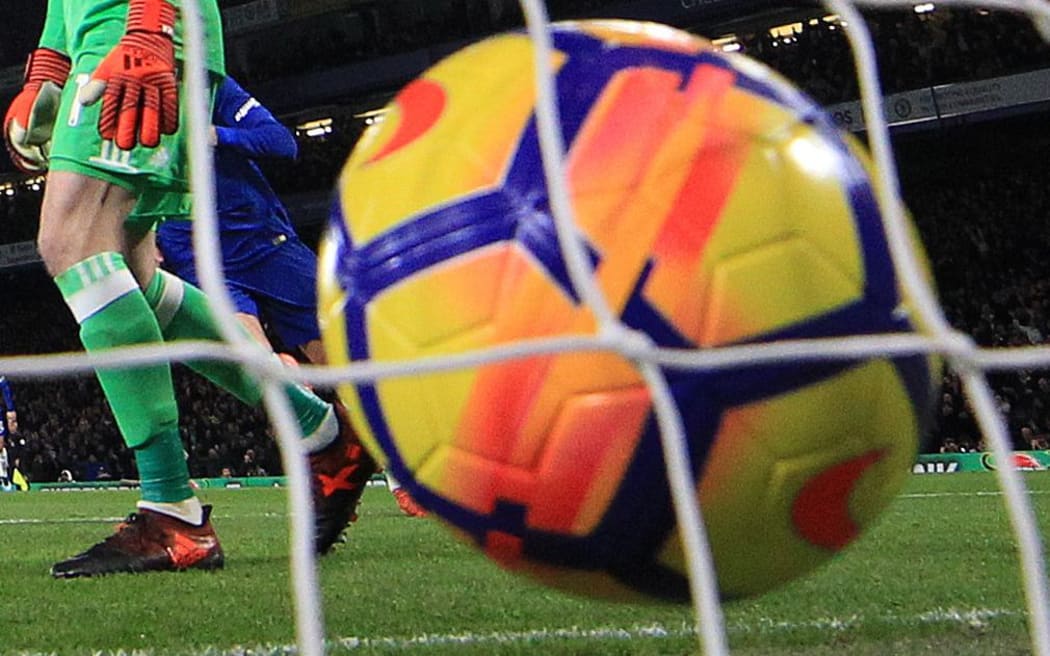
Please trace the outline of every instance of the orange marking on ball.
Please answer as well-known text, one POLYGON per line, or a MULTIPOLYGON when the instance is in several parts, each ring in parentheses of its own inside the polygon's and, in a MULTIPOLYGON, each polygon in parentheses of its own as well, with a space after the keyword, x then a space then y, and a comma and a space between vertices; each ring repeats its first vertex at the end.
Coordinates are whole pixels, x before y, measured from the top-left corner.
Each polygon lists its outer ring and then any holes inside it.
POLYGON ((424 134, 437 122, 444 110, 446 103, 446 95, 444 90, 439 84, 421 77, 407 86, 397 97, 397 103, 401 116, 401 120, 393 137, 375 154, 369 159, 368 163, 374 163, 401 149, 414 141, 424 134))
POLYGON ((801 536, 810 543, 834 551, 841 550, 859 535, 860 528, 850 515, 849 502, 858 481, 867 470, 886 455, 884 448, 868 452, 858 457, 834 465, 807 481, 796 497, 792 509, 792 519, 801 536))

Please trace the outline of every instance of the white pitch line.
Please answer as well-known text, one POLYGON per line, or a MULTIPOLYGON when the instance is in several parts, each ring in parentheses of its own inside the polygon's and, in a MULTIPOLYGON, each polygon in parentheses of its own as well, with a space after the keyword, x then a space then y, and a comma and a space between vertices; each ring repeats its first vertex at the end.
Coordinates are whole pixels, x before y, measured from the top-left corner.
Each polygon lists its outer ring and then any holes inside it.
MULTIPOLYGON (((52 524, 113 524, 125 521, 125 516, 115 516, 109 517, 97 516, 95 517, 55 517, 55 519, 43 520, 38 517, 10 517, 4 520, 0 520, 0 526, 28 526, 52 524)), ((952 498, 952 496, 1002 496, 1004 492, 997 490, 974 492, 915 492, 899 495, 899 499, 931 499, 952 498)), ((253 512, 234 514, 212 514, 215 520, 242 520, 247 519, 288 520, 288 512, 253 512)), ((1028 494, 1035 495, 1050 494, 1050 490, 1028 490, 1028 494)))
MULTIPOLYGON (((37 525, 60 524, 101 523, 111 524, 124 521, 127 516, 100 517, 62 518, 51 518, 47 519, 37 518, 14 518, 0 519, 0 526, 9 525, 37 525)), ((262 513, 212 514, 213 519, 240 519, 251 518, 256 519, 260 518, 271 519, 287 519, 287 513, 266 512, 262 513)))
MULTIPOLYGON (((1002 491, 975 491, 973 492, 942 492, 920 493, 908 493, 899 495, 899 498, 914 499, 952 497, 998 497, 1003 495, 1002 491)), ((1028 490, 1028 494, 1032 496, 1050 494, 1050 490, 1028 490)))
POLYGON ((53 518, 49 519, 33 518, 18 518, 0 519, 0 526, 9 525, 48 525, 52 524, 109 523, 119 523, 126 517, 87 517, 85 518, 53 518))
MULTIPOLYGON (((363 649, 386 649, 397 650, 424 649, 453 645, 481 647, 532 644, 540 651, 543 643, 572 640, 609 640, 632 641, 695 637, 695 629, 687 624, 672 626, 655 623, 630 627, 565 628, 483 633, 469 632, 393 637, 343 637, 327 643, 329 652, 352 652, 363 649)), ((843 633, 869 624, 897 626, 955 625, 970 628, 985 628, 992 619, 1023 617, 1022 611, 982 608, 961 609, 937 608, 910 616, 882 615, 869 618, 856 614, 844 617, 831 616, 799 621, 783 621, 770 618, 761 619, 756 622, 732 621, 728 624, 729 635, 773 635, 805 629, 812 629, 834 634, 843 633)), ((228 648, 208 647, 202 650, 184 652, 187 656, 290 656, 297 653, 297 647, 289 644, 263 644, 228 648)), ((115 651, 97 650, 92 652, 92 656, 156 656, 157 652, 146 649, 119 649, 115 651)), ((49 652, 16 652, 11 656, 55 656, 49 652)))

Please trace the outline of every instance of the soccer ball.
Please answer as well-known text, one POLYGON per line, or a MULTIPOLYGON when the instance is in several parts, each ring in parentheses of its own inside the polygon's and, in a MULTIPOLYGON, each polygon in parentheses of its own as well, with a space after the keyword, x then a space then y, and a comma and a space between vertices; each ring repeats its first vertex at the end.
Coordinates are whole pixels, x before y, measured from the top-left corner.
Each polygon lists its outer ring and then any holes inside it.
MULTIPOLYGON (((891 262, 869 168, 855 143, 838 132, 818 107, 763 65, 666 26, 620 21, 588 21, 553 25, 553 62, 567 155, 566 174, 577 221, 597 280, 615 314, 663 348, 704 349, 788 339, 915 331, 891 262)), ((399 92, 383 121, 365 131, 342 172, 320 259, 320 317, 330 363, 395 362, 466 352, 532 338, 595 333, 597 319, 571 284, 555 234, 538 148, 532 42, 516 32, 484 40, 441 61, 399 92)), ((364 442, 419 502, 501 565, 562 589, 608 598, 688 600, 686 569, 648 387, 631 361, 608 351, 537 356, 442 372, 344 384, 338 389, 364 442)), ((934 359, 912 355, 893 359, 758 364, 722 369, 665 371, 687 432, 689 454, 723 598, 756 594, 811 570, 853 541, 891 500, 910 472, 932 394, 934 359)))

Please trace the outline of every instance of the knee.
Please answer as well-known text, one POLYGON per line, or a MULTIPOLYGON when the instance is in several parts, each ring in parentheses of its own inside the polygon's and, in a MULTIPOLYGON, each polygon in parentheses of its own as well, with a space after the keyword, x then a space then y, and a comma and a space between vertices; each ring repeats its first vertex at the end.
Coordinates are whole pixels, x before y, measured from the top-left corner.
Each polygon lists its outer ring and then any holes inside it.
POLYGON ((65 227, 59 222, 47 222, 42 215, 37 240, 37 249, 50 276, 54 277, 66 270, 76 261, 71 253, 71 240, 62 228, 65 227))
POLYGON ((64 271, 81 259, 78 256, 77 237, 83 232, 80 225, 84 216, 89 213, 87 194, 78 193, 80 186, 65 178, 56 175, 50 177, 41 208, 40 222, 36 246, 49 273, 54 276, 64 271))
POLYGON ((43 202, 37 243, 39 252, 52 277, 64 271, 74 264, 92 255, 105 251, 123 252, 123 224, 134 205, 134 197, 129 191, 94 178, 62 172, 50 173, 43 202))

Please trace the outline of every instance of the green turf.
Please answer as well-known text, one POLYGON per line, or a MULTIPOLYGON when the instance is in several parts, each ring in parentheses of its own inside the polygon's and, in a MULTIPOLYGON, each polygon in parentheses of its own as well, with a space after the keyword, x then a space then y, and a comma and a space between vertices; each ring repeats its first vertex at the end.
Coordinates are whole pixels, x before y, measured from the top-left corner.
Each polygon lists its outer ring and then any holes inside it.
MULTIPOLYGON (((51 581, 48 566, 108 534, 109 524, 131 509, 135 494, 122 492, 0 494, 0 653, 80 654, 130 652, 165 654, 276 650, 294 643, 287 557, 288 547, 285 495, 279 490, 204 491, 205 500, 216 505, 215 521, 227 552, 227 568, 221 572, 118 576, 94 580, 51 581)), ((824 654, 1020 654, 1029 652, 1017 559, 1001 496, 994 494, 997 486, 989 474, 955 474, 914 478, 877 527, 851 549, 816 574, 759 599, 729 604, 725 610, 732 653, 753 655, 824 654)), ((327 629, 332 653, 381 654, 402 652, 467 656, 487 654, 686 654, 699 652, 689 608, 598 603, 547 591, 498 570, 432 522, 401 517, 385 489, 369 489, 350 544, 321 562, 327 629)), ((1046 527, 1050 474, 1026 474, 1040 520, 1046 527)))

